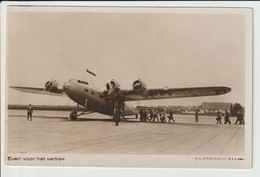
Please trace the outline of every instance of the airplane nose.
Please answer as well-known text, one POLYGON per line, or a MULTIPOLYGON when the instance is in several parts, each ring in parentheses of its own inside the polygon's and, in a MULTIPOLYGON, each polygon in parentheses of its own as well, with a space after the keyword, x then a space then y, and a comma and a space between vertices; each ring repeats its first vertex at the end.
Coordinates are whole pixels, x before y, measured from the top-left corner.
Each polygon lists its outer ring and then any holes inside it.
POLYGON ((71 85, 67 82, 65 82, 63 86, 64 91, 66 92, 70 86, 71 85))

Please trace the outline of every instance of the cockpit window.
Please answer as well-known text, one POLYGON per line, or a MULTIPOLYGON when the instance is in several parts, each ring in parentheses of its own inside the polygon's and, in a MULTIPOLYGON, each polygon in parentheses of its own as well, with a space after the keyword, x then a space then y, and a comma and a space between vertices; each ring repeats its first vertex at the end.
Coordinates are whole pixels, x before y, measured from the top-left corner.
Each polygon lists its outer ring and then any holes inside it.
POLYGON ((78 83, 85 84, 85 85, 89 85, 88 82, 84 81, 78 80, 78 83))

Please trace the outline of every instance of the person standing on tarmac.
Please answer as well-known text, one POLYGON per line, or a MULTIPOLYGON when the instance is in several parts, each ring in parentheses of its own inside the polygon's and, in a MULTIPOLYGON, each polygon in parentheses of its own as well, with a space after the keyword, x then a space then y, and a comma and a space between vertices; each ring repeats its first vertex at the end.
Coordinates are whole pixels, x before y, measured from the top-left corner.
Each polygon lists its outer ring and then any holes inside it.
POLYGON ((215 124, 221 124, 221 114, 218 110, 217 115, 217 119, 216 117, 217 123, 215 124))
POLYGON ((169 118, 168 122, 170 122, 172 120, 174 123, 175 121, 173 117, 173 113, 172 110, 171 110, 168 117, 169 118))
POLYGON ((166 115, 163 110, 160 114, 160 118, 161 122, 166 122, 166 115))
POLYGON ((198 115, 198 110, 196 110, 195 113, 195 122, 199 122, 198 115))
POLYGON ((32 121, 32 116, 33 110, 31 105, 30 103, 27 109, 27 121, 32 121))
POLYGON ((225 123, 223 124, 227 124, 227 123, 231 124, 231 122, 229 118, 230 118, 230 114, 227 109, 226 111, 225 109, 225 116, 224 120, 225 118, 225 123))
POLYGON ((157 109, 154 114, 154 115, 153 121, 154 123, 156 118, 158 123, 159 121, 159 113, 157 109))
POLYGON ((244 124, 243 115, 242 109, 241 111, 240 109, 237 113, 237 119, 235 123, 236 125, 239 121, 239 125, 244 124))
POLYGON ((152 108, 150 112, 150 117, 149 121, 152 121, 154 117, 154 109, 152 108))
POLYGON ((144 115, 143 120, 145 123, 147 120, 148 115, 148 111, 145 107, 144 111, 144 115))
POLYGON ((166 108, 163 112, 163 117, 164 121, 162 121, 166 123, 166 119, 167 115, 166 112, 166 108))
POLYGON ((144 121, 143 120, 144 111, 141 107, 139 112, 140 116, 140 122, 144 121))

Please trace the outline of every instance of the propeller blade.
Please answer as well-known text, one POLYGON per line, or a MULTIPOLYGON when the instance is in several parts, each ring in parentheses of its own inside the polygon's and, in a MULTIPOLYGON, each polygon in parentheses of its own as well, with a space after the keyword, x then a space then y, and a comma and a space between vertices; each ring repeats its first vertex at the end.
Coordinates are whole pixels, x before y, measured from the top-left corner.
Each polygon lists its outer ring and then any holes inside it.
POLYGON ((52 81, 53 82, 55 77, 53 77, 50 81, 49 80, 47 85, 46 83, 44 90, 40 93, 43 94, 49 86, 51 83, 52 85, 52 81))

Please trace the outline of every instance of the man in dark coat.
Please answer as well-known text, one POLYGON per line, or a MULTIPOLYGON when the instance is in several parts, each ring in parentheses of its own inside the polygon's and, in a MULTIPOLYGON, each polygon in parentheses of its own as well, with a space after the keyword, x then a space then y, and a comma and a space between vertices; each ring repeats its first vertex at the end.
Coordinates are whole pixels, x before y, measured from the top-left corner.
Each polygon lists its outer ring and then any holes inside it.
POLYGON ((198 115, 198 110, 196 110, 195 113, 195 122, 199 122, 198 115))
POLYGON ((145 108, 143 112, 143 121, 146 122, 147 120, 148 114, 148 110, 145 108))
POLYGON ((143 122, 144 115, 144 111, 143 108, 140 108, 139 115, 140 113, 140 121, 143 122))
POLYGON ((241 111, 240 109, 237 113, 237 119, 235 123, 236 125, 239 121, 239 125, 244 124, 244 117, 242 109, 241 111))
POLYGON ((175 121, 173 117, 173 113, 171 109, 169 116, 167 117, 169 118, 168 122, 170 122, 172 120, 174 123, 175 121))
POLYGON ((225 111, 225 116, 224 120, 225 118, 225 123, 223 124, 227 124, 227 123, 231 124, 231 121, 229 120, 230 116, 230 114, 226 109, 225 111))
POLYGON ((217 113, 217 119, 216 117, 217 123, 217 124, 221 124, 221 114, 219 110, 217 113))
POLYGON ((31 104, 29 104, 29 106, 27 110, 27 121, 32 121, 32 116, 33 110, 31 104))

